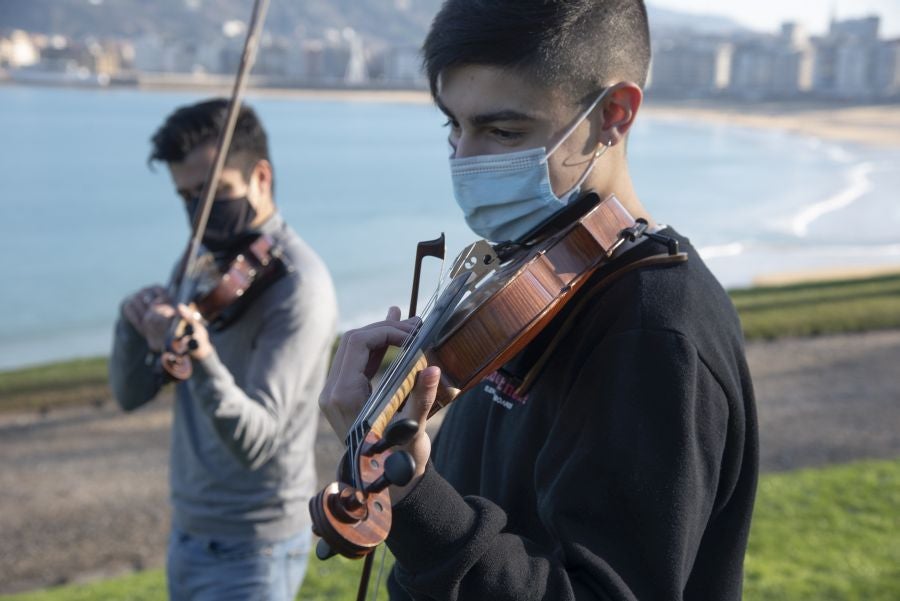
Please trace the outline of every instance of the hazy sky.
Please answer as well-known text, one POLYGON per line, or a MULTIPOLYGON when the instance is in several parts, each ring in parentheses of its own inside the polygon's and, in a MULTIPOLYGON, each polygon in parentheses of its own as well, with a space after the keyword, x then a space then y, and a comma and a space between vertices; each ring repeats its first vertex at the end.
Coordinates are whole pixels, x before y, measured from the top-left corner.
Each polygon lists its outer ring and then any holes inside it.
POLYGON ((810 32, 816 34, 823 33, 827 28, 830 14, 834 9, 839 19, 876 14, 882 17, 882 37, 900 37, 900 0, 699 0, 648 0, 648 3, 661 7, 701 13, 718 14, 728 16, 754 29, 774 31, 782 21, 793 20, 804 23, 810 32))

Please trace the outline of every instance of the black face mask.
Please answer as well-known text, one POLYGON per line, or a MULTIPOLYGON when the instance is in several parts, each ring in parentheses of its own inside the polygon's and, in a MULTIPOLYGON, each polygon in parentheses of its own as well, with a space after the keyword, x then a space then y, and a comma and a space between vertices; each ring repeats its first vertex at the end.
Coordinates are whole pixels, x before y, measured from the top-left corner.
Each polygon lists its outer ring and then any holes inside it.
MULTIPOLYGON (((250 225, 258 215, 246 196, 241 198, 215 199, 212 205, 206 229, 202 240, 205 247, 214 253, 225 251, 242 241, 251 229, 250 225)), ((200 204, 200 198, 194 198, 185 204, 192 227, 200 204)))

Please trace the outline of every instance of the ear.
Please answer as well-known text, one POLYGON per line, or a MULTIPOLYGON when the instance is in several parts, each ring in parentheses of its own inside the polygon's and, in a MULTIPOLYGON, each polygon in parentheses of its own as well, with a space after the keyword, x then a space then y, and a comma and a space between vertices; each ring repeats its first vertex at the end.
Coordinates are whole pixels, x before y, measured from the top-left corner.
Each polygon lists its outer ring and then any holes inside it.
POLYGON ((602 115, 597 116, 601 120, 600 127, 605 141, 609 141, 611 147, 624 140, 632 125, 643 100, 643 93, 640 87, 632 82, 622 82, 612 86, 602 104, 602 115))
POLYGON ((269 161, 265 159, 260 159, 256 164, 251 173, 250 184, 251 188, 256 187, 260 198, 272 200, 272 190, 273 172, 272 167, 269 161))

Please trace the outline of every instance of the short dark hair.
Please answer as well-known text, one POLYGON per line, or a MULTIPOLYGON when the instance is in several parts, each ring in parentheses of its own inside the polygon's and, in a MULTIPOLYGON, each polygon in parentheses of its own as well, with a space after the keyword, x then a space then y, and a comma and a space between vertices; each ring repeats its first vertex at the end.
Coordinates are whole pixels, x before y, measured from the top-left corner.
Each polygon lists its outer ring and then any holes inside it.
MULTIPOLYGON (((180 107, 170 114, 151 138, 152 148, 148 163, 159 161, 170 163, 182 162, 188 154, 200 146, 216 143, 226 122, 228 101, 222 98, 217 98, 186 106, 180 107)), ((242 104, 239 112, 226 163, 230 166, 240 169, 248 180, 258 161, 264 159, 269 161, 269 153, 267 135, 260 121, 252 108, 242 104)))
POLYGON ((580 101, 595 93, 610 79, 633 81, 643 87, 646 82, 650 60, 650 39, 646 8, 643 0, 446 0, 433 22, 423 46, 423 57, 432 92, 436 97, 438 76, 449 68, 470 65, 483 65, 515 69, 553 86, 559 86, 580 101))

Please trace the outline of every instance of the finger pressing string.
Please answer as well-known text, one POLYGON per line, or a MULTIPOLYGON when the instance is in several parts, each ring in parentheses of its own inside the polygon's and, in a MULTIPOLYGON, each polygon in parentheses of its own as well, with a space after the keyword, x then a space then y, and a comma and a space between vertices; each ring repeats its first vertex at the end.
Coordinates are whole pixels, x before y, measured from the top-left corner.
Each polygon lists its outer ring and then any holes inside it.
MULTIPOLYGON (((319 398, 325 399, 330 398, 333 390, 340 378, 350 340, 356 330, 350 330, 342 335, 339 341, 338 345, 331 362, 331 367, 322 391, 319 398)), ((398 307, 393 306, 388 309, 385 321, 390 321, 395 322, 399 321, 400 311, 398 307)))
POLYGON ((435 399, 440 381, 441 371, 437 366, 429 366, 420 372, 408 399, 400 413, 400 417, 413 419, 419 423, 419 434, 424 432, 427 418, 435 399))

